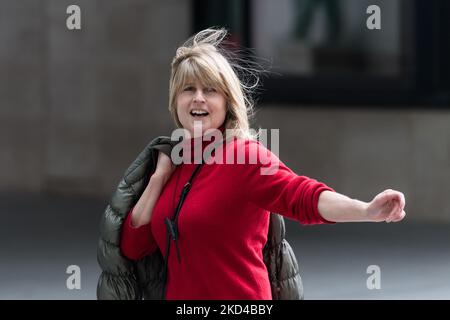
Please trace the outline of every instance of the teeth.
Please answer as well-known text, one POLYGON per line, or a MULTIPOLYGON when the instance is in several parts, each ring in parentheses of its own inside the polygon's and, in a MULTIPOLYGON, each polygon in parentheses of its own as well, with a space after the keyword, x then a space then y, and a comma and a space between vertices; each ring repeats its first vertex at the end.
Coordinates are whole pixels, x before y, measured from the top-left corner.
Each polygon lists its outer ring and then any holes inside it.
POLYGON ((201 110, 193 110, 192 109, 191 114, 196 115, 206 115, 209 114, 205 111, 201 110))

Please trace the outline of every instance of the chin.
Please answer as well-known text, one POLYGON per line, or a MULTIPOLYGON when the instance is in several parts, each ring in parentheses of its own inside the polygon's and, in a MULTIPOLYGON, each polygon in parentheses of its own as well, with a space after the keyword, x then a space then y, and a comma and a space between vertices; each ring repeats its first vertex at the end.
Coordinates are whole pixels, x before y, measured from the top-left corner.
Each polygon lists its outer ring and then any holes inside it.
MULTIPOLYGON (((202 128, 201 126, 202 132, 202 134, 206 132, 208 130, 214 127, 209 124, 202 123, 202 128)), ((191 128, 192 132, 194 132, 194 124, 193 122, 191 128)))

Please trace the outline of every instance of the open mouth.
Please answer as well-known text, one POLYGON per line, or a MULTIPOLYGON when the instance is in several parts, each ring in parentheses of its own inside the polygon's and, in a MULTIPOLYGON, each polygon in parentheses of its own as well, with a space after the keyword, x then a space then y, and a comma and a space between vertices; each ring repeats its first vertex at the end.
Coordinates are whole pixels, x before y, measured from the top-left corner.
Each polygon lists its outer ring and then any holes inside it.
POLYGON ((206 117, 206 116, 210 114, 209 113, 205 111, 201 110, 192 110, 190 113, 190 115, 197 118, 206 117))

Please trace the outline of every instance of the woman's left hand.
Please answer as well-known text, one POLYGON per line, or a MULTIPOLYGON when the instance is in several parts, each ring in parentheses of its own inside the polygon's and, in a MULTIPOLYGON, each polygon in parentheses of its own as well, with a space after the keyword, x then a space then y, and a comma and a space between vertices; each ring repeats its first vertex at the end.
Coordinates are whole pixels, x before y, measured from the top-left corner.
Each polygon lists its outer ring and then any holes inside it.
POLYGON ((403 193, 391 189, 387 189, 376 196, 374 198, 368 205, 366 209, 367 211, 367 215, 371 221, 378 222, 384 221, 387 222, 396 222, 400 221, 404 218, 406 214, 404 210, 405 204, 405 198, 403 193))

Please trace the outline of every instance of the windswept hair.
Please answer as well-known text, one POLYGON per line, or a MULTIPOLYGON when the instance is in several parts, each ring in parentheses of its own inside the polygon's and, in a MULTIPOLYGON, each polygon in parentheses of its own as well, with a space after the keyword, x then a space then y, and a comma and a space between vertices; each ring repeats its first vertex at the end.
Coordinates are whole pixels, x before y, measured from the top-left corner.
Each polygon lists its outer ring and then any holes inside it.
POLYGON ((187 83, 198 81, 204 86, 215 88, 225 96, 227 103, 227 111, 225 121, 225 129, 231 129, 234 135, 241 138, 249 138, 253 139, 257 136, 250 129, 249 121, 254 115, 254 101, 252 97, 260 83, 260 73, 264 71, 261 66, 253 62, 240 57, 238 50, 233 50, 225 39, 228 33, 225 28, 209 28, 199 32, 190 38, 181 46, 177 50, 171 64, 171 74, 169 92, 169 109, 177 126, 182 127, 177 115, 177 97, 187 83))

